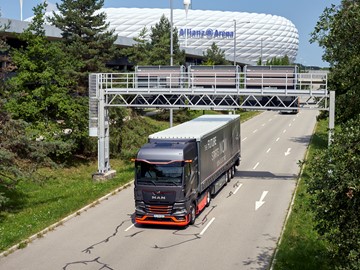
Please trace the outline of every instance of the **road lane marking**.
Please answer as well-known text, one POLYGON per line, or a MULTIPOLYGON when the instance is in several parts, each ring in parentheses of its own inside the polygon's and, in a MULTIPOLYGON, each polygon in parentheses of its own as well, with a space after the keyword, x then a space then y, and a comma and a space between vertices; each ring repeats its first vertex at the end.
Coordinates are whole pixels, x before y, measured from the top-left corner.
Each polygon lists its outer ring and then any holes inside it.
POLYGON ((266 153, 269 153, 271 150, 271 148, 269 148, 266 153))
POLYGON ((240 184, 236 189, 233 194, 236 194, 239 189, 241 188, 243 184, 240 184))
POLYGON ((255 133, 259 130, 257 129, 252 132, 255 133))
POLYGON ((293 123, 296 119, 295 117, 293 120, 293 123))
POLYGON ((285 133, 286 133, 286 129, 282 132, 285 133))
POLYGON ((277 143, 280 139, 280 138, 279 136, 276 140, 277 143))
POLYGON ((215 219, 215 217, 213 217, 205 227, 200 233, 199 236, 200 234, 200 236, 204 234, 205 232, 209 227, 215 219))
POLYGON ((254 170, 258 167, 259 163, 259 162, 253 167, 253 171, 254 170))
POLYGON ((285 151, 285 156, 289 155, 291 150, 291 148, 288 148, 286 152, 285 151))
POLYGON ((290 123, 289 126, 290 127, 293 125, 290 123))
POLYGON ((273 120, 271 119, 268 120, 269 122, 273 120))
POLYGON ((241 141, 243 142, 248 138, 246 137, 241 141))
POLYGON ((268 193, 268 191, 263 191, 262 196, 261 194, 260 200, 255 202, 255 211, 257 211, 265 202, 264 200, 266 196, 268 193))
POLYGON ((134 227, 135 224, 133 224, 130 226, 126 229, 125 228, 125 232, 129 231, 132 227, 134 227))
POLYGON ((265 124, 262 124, 262 128, 263 127, 267 124, 263 123, 265 124))

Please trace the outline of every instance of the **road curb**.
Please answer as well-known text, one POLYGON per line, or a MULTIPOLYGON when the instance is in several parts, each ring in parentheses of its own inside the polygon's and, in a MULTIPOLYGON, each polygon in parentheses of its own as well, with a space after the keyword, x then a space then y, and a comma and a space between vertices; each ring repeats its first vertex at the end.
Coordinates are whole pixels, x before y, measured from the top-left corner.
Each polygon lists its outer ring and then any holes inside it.
POLYGON ((115 195, 121 191, 129 187, 133 184, 134 180, 133 180, 129 182, 100 198, 80 209, 64 218, 57 222, 51 225, 39 232, 31 236, 17 244, 4 251, 0 254, 0 259, 5 257, 9 255, 19 249, 22 249, 35 240, 42 237, 47 233, 62 225, 73 218, 78 216, 82 213, 106 200, 115 195))

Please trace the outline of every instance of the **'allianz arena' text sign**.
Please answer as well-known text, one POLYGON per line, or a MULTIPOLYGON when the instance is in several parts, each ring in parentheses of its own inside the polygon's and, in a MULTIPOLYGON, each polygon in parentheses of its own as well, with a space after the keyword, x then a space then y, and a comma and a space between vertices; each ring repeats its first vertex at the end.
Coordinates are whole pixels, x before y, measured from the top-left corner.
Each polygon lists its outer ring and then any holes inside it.
POLYGON ((234 37, 234 32, 232 31, 223 31, 216 29, 209 29, 211 28, 204 30, 182 29, 179 30, 179 36, 185 38, 185 37, 190 38, 198 38, 198 39, 202 38, 206 38, 210 39, 212 38, 225 39, 233 39, 234 37))

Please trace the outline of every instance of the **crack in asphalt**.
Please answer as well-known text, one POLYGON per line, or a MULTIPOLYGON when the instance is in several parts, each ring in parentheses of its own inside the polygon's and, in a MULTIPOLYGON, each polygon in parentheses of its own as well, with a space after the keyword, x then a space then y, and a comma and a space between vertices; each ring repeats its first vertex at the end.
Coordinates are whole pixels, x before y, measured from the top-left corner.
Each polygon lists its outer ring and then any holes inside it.
MULTIPOLYGON (((75 265, 79 265, 79 264, 91 267, 91 269, 94 269, 94 266, 98 265, 99 266, 98 270, 106 270, 104 269, 111 270, 115 270, 105 263, 100 262, 100 257, 94 258, 96 259, 85 261, 87 260, 81 261, 79 261, 68 263, 63 267, 63 270, 70 270, 69 266, 70 267, 75 265)), ((74 270, 77 269, 75 266, 74 270)))

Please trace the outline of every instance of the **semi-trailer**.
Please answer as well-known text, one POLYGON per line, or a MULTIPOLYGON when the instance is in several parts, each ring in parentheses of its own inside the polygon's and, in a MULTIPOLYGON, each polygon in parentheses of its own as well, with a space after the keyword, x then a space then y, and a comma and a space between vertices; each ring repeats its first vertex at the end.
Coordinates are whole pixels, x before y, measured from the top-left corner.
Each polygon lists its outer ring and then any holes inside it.
POLYGON ((204 115, 192 120, 168 129, 149 135, 147 143, 141 147, 135 160, 135 178, 134 187, 135 209, 135 221, 139 224, 174 225, 183 226, 194 224, 196 217, 204 208, 210 204, 211 199, 234 175, 236 168, 240 163, 241 153, 240 115, 204 115))

